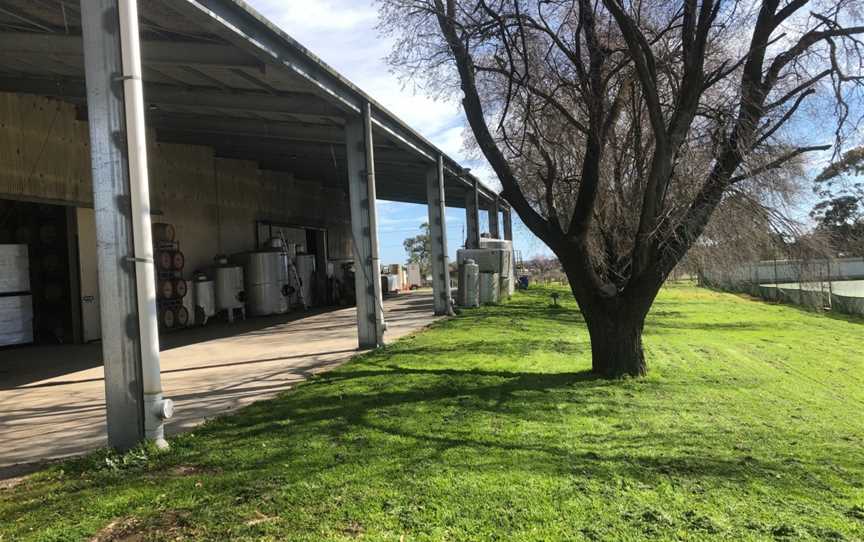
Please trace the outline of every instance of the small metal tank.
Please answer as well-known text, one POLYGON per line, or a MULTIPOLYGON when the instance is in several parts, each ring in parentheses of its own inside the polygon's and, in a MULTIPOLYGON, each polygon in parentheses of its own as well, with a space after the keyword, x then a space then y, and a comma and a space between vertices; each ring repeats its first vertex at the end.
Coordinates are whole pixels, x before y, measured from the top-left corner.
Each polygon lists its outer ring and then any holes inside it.
POLYGON ((460 304, 465 307, 478 307, 480 303, 480 269, 473 259, 468 259, 463 264, 461 270, 459 288, 459 292, 460 304))
POLYGON ((479 296, 481 304, 497 304, 500 299, 500 290, 499 273, 479 273, 479 296))
POLYGON ((233 316, 232 312, 236 309, 244 309, 245 305, 244 278, 243 268, 237 265, 230 264, 225 256, 216 258, 216 264, 213 268, 212 272, 215 282, 215 300, 217 312, 225 310, 229 311, 229 316, 233 316))
POLYGON ((199 274, 194 277, 192 290, 195 304, 194 317, 195 323, 205 325, 210 317, 215 316, 216 312, 215 293, 215 286, 214 281, 209 279, 205 274, 199 274))

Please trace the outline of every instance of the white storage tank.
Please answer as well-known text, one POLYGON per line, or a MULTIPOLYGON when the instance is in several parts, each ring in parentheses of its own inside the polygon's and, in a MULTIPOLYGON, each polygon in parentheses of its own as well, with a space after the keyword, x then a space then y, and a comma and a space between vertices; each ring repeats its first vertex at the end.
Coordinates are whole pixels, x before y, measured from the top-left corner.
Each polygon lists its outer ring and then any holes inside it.
POLYGON ((412 289, 421 287, 423 284, 423 278, 421 275, 420 265, 417 263, 409 263, 406 267, 407 282, 406 289, 412 289))
POLYGON ((217 257, 216 264, 211 271, 215 282, 215 294, 216 312, 228 311, 229 315, 229 321, 233 319, 233 311, 237 309, 245 310, 244 273, 243 268, 238 265, 230 264, 226 257, 217 257))
POLYGON ((481 304, 497 304, 500 300, 500 278, 498 273, 479 273, 479 296, 481 304))
POLYGON ((234 256, 235 261, 243 264, 244 270, 246 302, 248 312, 254 316, 259 316, 275 314, 283 314, 288 311, 287 292, 287 270, 285 264, 285 259, 287 255, 280 251, 273 250, 242 253, 234 256))
POLYGON ((464 307, 478 307, 480 303, 480 292, 479 288, 480 268, 472 259, 467 259, 460 267, 460 275, 458 295, 460 305, 464 307))
POLYGON ((214 281, 209 279, 206 275, 201 274, 195 276, 193 281, 192 296, 194 299, 195 305, 193 313, 195 323, 205 325, 210 317, 215 316, 216 312, 215 291, 215 286, 214 281))

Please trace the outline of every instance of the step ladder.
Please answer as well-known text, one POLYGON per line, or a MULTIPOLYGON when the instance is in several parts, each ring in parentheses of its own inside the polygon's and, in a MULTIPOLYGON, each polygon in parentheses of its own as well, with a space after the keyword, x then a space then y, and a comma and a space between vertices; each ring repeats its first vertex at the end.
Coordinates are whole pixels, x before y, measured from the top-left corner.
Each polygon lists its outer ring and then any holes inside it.
POLYGON ((298 295, 298 299, 304 310, 308 310, 308 305, 304 297, 302 280, 291 257, 286 240, 285 241, 284 236, 280 231, 280 239, 283 252, 286 256, 288 266, 289 282, 289 286, 295 290, 298 295))

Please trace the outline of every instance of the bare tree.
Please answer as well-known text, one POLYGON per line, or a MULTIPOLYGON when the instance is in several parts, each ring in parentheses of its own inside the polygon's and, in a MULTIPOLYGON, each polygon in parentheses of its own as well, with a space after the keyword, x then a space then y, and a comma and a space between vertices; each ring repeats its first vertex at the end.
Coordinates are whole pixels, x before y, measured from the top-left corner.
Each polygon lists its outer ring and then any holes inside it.
POLYGON ((806 153, 836 146, 855 124, 854 111, 862 96, 862 56, 860 0, 593 0, 379 0, 382 29, 399 37, 390 62, 435 92, 461 92, 463 108, 477 145, 499 178, 505 196, 530 230, 555 252, 567 273, 570 287, 586 320, 592 343, 593 370, 605 376, 642 375, 647 371, 641 339, 645 318, 666 277, 703 233, 717 207, 732 196, 756 192, 759 205, 771 204, 759 187, 772 191, 777 171, 799 161, 806 153), (837 119, 828 141, 811 141, 799 125, 804 109, 816 109, 837 119))

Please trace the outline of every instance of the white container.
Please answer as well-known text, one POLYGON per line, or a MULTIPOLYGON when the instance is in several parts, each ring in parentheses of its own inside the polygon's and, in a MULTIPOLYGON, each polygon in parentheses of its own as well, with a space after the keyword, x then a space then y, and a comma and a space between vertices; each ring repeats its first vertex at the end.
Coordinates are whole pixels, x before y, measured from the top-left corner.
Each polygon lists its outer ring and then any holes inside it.
POLYGON ((508 298, 514 293, 516 280, 515 273, 515 264, 512 241, 508 240, 487 238, 480 238, 480 245, 481 249, 491 249, 503 251, 501 258, 501 266, 498 272, 500 276, 501 286, 501 295, 508 298))
POLYGON ((217 311, 240 309, 245 306, 244 299, 244 277, 243 268, 239 266, 225 265, 213 268, 213 275, 215 279, 215 302, 217 311))
POLYGON ((418 288, 422 286, 422 278, 420 269, 420 265, 417 263, 410 263, 406 265, 407 281, 407 288, 418 287, 418 288))
POLYGON ((500 276, 496 273, 480 273, 479 278, 479 295, 481 304, 497 304, 500 300, 500 276))
POLYGON ((401 290, 399 276, 397 275, 386 275, 388 282, 388 291, 392 293, 397 293, 401 290))
POLYGON ((25 244, 0 244, 0 294, 28 292, 30 290, 29 273, 29 265, 28 246, 25 244))
POLYGON ((210 280, 194 280, 192 290, 195 303, 195 310, 193 311, 195 323, 204 325, 210 317, 215 316, 216 312, 215 293, 215 286, 214 281, 210 280))
POLYGON ((296 269, 299 277, 302 283, 302 287, 303 299, 308 307, 312 303, 313 289, 316 264, 315 255, 307 254, 302 254, 296 256, 296 269))
POLYGON ((512 251, 512 241, 508 240, 491 238, 480 238, 480 249, 486 248, 493 249, 507 250, 512 251))
POLYGON ((275 314, 285 314, 288 310, 288 303, 285 296, 287 280, 286 255, 279 251, 260 251, 239 254, 234 257, 235 261, 242 262, 244 266, 245 287, 247 310, 252 316, 259 316, 275 314))
POLYGON ((509 266, 509 261, 512 257, 508 251, 499 249, 483 248, 485 249, 461 249, 457 251, 457 263, 460 265, 471 258, 479 267, 481 273, 501 273, 507 270, 505 266, 509 266))
POLYGON ((464 262, 459 268, 460 272, 459 288, 458 293, 459 304, 464 307, 478 307, 480 303, 479 280, 480 274, 479 267, 474 261, 469 259, 464 262))
POLYGON ((32 296, 28 294, 0 297, 0 346, 33 343, 33 319, 32 296))

